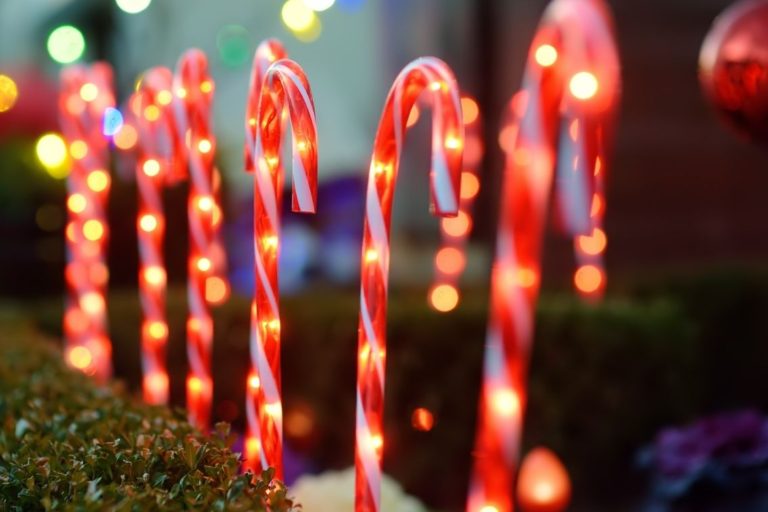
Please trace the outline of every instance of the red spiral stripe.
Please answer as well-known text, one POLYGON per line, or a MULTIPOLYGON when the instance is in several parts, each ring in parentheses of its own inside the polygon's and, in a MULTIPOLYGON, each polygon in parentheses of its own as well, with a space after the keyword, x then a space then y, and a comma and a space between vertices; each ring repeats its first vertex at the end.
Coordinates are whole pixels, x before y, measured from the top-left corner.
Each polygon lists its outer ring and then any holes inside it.
MULTIPOLYGON (((557 214, 561 225, 570 234, 580 238, 601 227, 602 209, 595 210, 595 198, 602 198, 606 146, 603 140, 610 132, 619 93, 618 60, 608 11, 600 0, 554 0, 545 13, 531 48, 521 91, 512 99, 506 125, 500 136, 507 158, 491 287, 490 312, 473 468, 467 507, 468 512, 510 512, 513 508, 512 490, 514 486, 526 398, 527 369, 534 328, 534 313, 539 291, 541 249, 551 187, 555 185, 557 214)), ((602 267, 593 269, 602 276, 602 267)))
POLYGON ((68 221, 66 230, 67 250, 67 262, 65 277, 68 290, 64 320, 65 353, 68 364, 103 381, 111 375, 111 343, 107 331, 106 298, 105 294, 108 280, 106 253, 109 231, 106 212, 111 181, 109 169, 109 141, 102 131, 105 111, 115 106, 112 71, 108 64, 99 62, 89 66, 75 65, 65 68, 61 74, 61 90, 59 98, 59 121, 71 158, 71 171, 67 181, 67 201, 68 221))
POLYGON ((384 441, 382 428, 386 350, 386 308, 390 254, 389 239, 392 203, 404 136, 409 115, 420 94, 425 91, 433 109, 431 188, 432 194, 432 210, 438 215, 456 215, 459 205, 459 187, 464 139, 458 86, 449 67, 439 59, 428 57, 415 60, 401 71, 389 92, 376 135, 369 173, 366 203, 366 212, 362 248, 356 415, 356 464, 355 511, 360 512, 376 512, 380 511, 381 461, 384 441))
POLYGON ((213 336, 213 322, 206 294, 207 280, 216 274, 213 250, 217 237, 214 217, 217 206, 213 189, 215 141, 212 129, 211 111, 214 83, 208 72, 207 58, 202 51, 193 49, 184 53, 178 63, 174 81, 176 119, 182 139, 186 145, 189 180, 188 214, 190 243, 188 265, 188 290, 187 351, 190 369, 187 379, 187 405, 190 422, 202 430, 209 427, 212 398, 211 359, 213 336))
POLYGON ((292 134, 292 202, 294 211, 314 213, 316 208, 317 180, 317 131, 314 104, 309 83, 301 66, 287 59, 277 60, 264 71, 261 66, 278 55, 278 51, 265 52, 266 45, 262 45, 257 52, 250 95, 247 125, 255 127, 255 139, 249 133, 246 137, 246 152, 253 160, 246 163, 246 169, 254 173, 254 219, 255 289, 251 315, 251 372, 248 379, 246 397, 248 428, 245 468, 252 470, 274 468, 278 478, 283 478, 282 441, 283 437, 280 360, 280 326, 278 274, 280 220, 279 211, 282 195, 283 172, 279 162, 284 127, 283 112, 287 110, 292 134))

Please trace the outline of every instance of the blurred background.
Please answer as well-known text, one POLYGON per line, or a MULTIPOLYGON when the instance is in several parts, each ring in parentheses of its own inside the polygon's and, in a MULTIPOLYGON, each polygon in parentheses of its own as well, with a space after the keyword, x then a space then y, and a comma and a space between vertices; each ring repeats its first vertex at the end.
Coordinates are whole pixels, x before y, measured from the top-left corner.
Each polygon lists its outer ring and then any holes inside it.
MULTIPOLYGON (((487 288, 503 157, 497 141, 502 111, 518 87, 530 41, 546 2, 537 0, 315 0, 318 12, 295 0, 1 0, 0 17, 0 295, 5 303, 21 303, 42 328, 60 335, 63 298, 66 161, 53 159, 43 137, 57 133, 57 75, 65 63, 107 60, 114 66, 119 104, 127 100, 143 70, 156 65, 173 66, 183 51, 195 46, 207 53, 216 87, 214 112, 218 164, 224 179, 225 234, 233 292, 230 301, 216 311, 216 417, 243 427, 243 385, 247 368, 248 299, 252 290, 252 178, 243 171, 244 109, 253 52, 260 41, 277 36, 310 78, 317 110, 321 183, 317 216, 286 214, 280 267, 284 306, 286 434, 297 474, 352 465, 357 284, 365 182, 375 129, 386 94, 399 69, 418 56, 435 55, 451 65, 461 86, 480 106, 485 150, 461 302, 448 314, 439 314, 426 302, 439 226, 428 212, 429 121, 420 120, 408 140, 395 205, 393 247, 385 470, 434 510, 461 510, 466 490, 483 344, 487 288)), ((767 508, 768 426, 761 413, 768 405, 764 371, 768 355, 768 273, 764 272, 768 249, 767 154, 726 132, 698 88, 697 67, 699 48, 716 15, 731 3, 725 0, 612 0, 622 64, 623 98, 607 193, 608 296, 602 305, 581 305, 573 298, 571 242, 557 235, 547 235, 544 287, 533 364, 526 446, 545 444, 560 454, 573 479, 575 510, 709 510, 701 503, 721 503, 714 510, 750 510, 744 496, 767 508), (702 469, 723 450, 712 439, 748 452, 748 470, 717 459, 719 480, 702 469)), ((114 152, 109 214, 110 318, 117 376, 135 391, 140 385, 136 234, 136 189, 130 161, 119 146, 114 152)), ((183 405, 186 227, 184 184, 167 191, 170 352, 172 401, 183 405)))

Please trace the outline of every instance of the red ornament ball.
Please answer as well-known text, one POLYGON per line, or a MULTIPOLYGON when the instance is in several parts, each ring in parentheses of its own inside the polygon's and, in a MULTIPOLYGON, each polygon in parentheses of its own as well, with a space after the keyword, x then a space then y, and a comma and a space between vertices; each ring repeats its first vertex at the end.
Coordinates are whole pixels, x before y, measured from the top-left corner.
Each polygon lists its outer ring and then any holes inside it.
POLYGON ((733 5, 717 17, 701 48, 699 63, 699 77, 704 93, 728 124, 738 132, 753 141, 764 145, 768 145, 768 0, 744 0, 733 5))

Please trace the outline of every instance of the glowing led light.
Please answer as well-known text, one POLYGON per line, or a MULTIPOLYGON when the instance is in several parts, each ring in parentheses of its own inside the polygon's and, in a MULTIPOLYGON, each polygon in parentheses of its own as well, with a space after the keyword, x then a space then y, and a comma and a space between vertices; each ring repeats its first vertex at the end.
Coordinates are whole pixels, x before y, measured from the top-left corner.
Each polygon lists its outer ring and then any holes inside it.
POLYGON ((150 266, 144 269, 143 274, 144 280, 149 284, 157 286, 163 284, 166 280, 166 272, 162 267, 158 266, 150 266))
POLYGON ((261 446, 260 442, 257 438, 253 437, 247 437, 245 444, 245 460, 253 460, 258 459, 261 450, 261 446))
POLYGON ((581 251, 590 255, 596 255, 601 253, 605 250, 607 243, 607 238, 604 231, 599 228, 594 228, 592 234, 589 236, 579 236, 577 240, 578 245, 581 251))
POLYGON ((142 166, 142 169, 145 174, 150 177, 153 177, 158 175, 160 171, 160 165, 158 161, 154 159, 147 159, 142 166))
POLYGON ((62 137, 57 134, 49 133, 40 137, 37 142, 35 149, 37 158, 43 166, 52 176, 60 179, 65 177, 68 173, 68 169, 63 170, 67 161, 67 147, 62 137))
POLYGON ((229 295, 229 288, 225 280, 217 276, 207 277, 205 284, 205 299, 209 304, 218 305, 225 302, 229 295))
POLYGON ((260 379, 257 375, 253 374, 251 374, 248 378, 248 387, 252 390, 257 390, 260 388, 261 382, 260 384, 260 379))
POLYGON ((496 506, 490 505, 486 505, 482 507, 479 512, 499 512, 498 508, 496 506))
POLYGON ((118 110, 111 107, 107 107, 104 112, 102 124, 102 131, 105 136, 111 137, 120 132, 123 127, 124 121, 122 113, 118 110))
POLYGON ((511 277, 511 282, 510 284, 522 287, 527 288, 534 286, 537 282, 537 273, 533 269, 525 267, 520 267, 512 272, 511 277))
POLYGON ((595 292, 601 287, 603 280, 603 275, 601 270, 597 267, 593 265, 585 265, 578 268, 574 275, 574 282, 577 288, 581 291, 587 293, 595 292))
POLYGON ((72 366, 80 370, 83 370, 90 366, 93 361, 93 358, 90 351, 86 348, 81 346, 76 346, 71 349, 69 353, 69 361, 72 366))
POLYGON ((439 81, 434 81, 436 82, 432 82, 429 86, 429 89, 436 92, 442 89, 444 85, 443 83, 439 81))
POLYGON ((411 110, 408 117, 406 124, 407 127, 411 127, 417 123, 420 117, 420 110, 418 106, 414 105, 411 110))
POLYGON ((154 215, 150 214, 145 214, 140 217, 139 226, 142 231, 149 232, 153 232, 158 226, 158 220, 154 215))
POLYGON ((151 3, 152 0, 116 0, 116 3, 119 9, 129 14, 136 14, 141 12, 147 9, 151 3))
POLYGON ((377 261, 379 257, 378 252, 374 249, 368 249, 365 254, 365 261, 369 263, 377 261))
POLYGON ((96 292, 89 292, 81 296, 79 303, 82 310, 89 314, 95 314, 99 313, 104 310, 105 306, 104 298, 100 294, 96 292))
POLYGON ((569 83, 569 90, 574 97, 581 100, 587 100, 595 96, 598 91, 599 85, 598 81, 594 74, 585 71, 574 74, 569 83))
POLYGON ((102 170, 94 170, 89 173, 86 180, 89 188, 95 192, 101 192, 105 190, 109 187, 111 181, 109 175, 106 171, 102 170))
POLYGON ((18 87, 14 80, 10 77, 0 73, 0 113, 10 110, 15 104, 18 98, 18 87))
POLYGON ((492 399, 495 410, 500 414, 504 416, 511 416, 517 414, 520 409, 520 403, 518 395, 512 389, 500 389, 495 392, 492 399))
POLYGON ((196 267, 199 271, 204 272, 210 271, 212 267, 212 263, 210 259, 206 257, 199 257, 196 263, 196 267))
POLYGON ((462 139, 458 137, 448 136, 445 141, 445 145, 446 149, 458 149, 462 147, 462 139))
POLYGON ((317 12, 321 12, 326 10, 333 6, 336 0, 303 0, 303 3, 310 9, 317 12))
POLYGON ((551 45, 547 44, 543 44, 536 49, 535 54, 535 59, 538 64, 543 67, 549 67, 555 64, 558 58, 558 53, 555 47, 551 45))
POLYGON ((454 309, 458 305, 459 299, 459 295, 458 291, 454 286, 447 284, 442 284, 433 288, 430 294, 430 302, 433 308, 441 312, 448 312, 454 309))
POLYGON ((168 328, 166 323, 161 321, 151 321, 147 326, 147 332, 151 338, 158 340, 165 339, 168 334, 168 328))
POLYGON ((274 417, 280 417, 282 414, 282 408, 280 402, 274 403, 268 403, 264 405, 264 409, 267 414, 274 417))
POLYGON ((460 272, 465 268, 466 260, 462 251, 452 247, 444 247, 436 254, 436 267, 442 272, 446 274, 456 274, 460 272))
POLYGON ((462 115, 464 124, 467 125, 472 123, 476 121, 479 115, 479 108, 476 101, 469 97, 461 97, 461 103, 462 115))
POLYGON ((480 183, 478 178, 473 174, 469 172, 463 172, 461 176, 460 195, 462 199, 471 199, 475 197, 478 193, 480 188, 480 183))
POLYGON ((316 16, 313 10, 308 7, 302 0, 288 0, 283 6, 281 10, 281 15, 283 23, 291 30, 295 32, 303 32, 308 30, 316 21, 316 16))
POLYGON ((425 432, 431 431, 434 426, 434 415, 430 410, 422 407, 419 407, 414 410, 411 417, 411 422, 414 429, 425 432))
POLYGON ((199 378, 195 376, 189 376, 187 380, 187 388, 189 393, 199 395, 203 389, 203 381, 199 378))
POLYGON ((203 139, 198 142, 198 149, 201 153, 206 154, 210 152, 212 148, 212 144, 209 140, 205 139, 203 139))
POLYGON ((161 396, 166 394, 169 386, 169 376, 164 372, 155 371, 148 374, 143 377, 144 388, 149 390, 150 394, 156 396, 160 395, 161 396))
POLYGON ((177 97, 181 99, 185 99, 187 96, 187 92, 185 88, 178 88, 176 92, 177 97))
POLYGON ((162 90, 157 93, 156 99, 158 104, 166 106, 172 103, 173 97, 172 93, 167 90, 162 90))
POLYGON ((456 217, 442 219, 442 228, 447 235, 454 237, 464 236, 468 232, 471 227, 471 219, 464 211, 460 211, 456 217))
POLYGON ((58 63, 65 64, 73 62, 77 60, 83 55, 86 45, 83 35, 76 27, 69 25, 66 25, 55 28, 50 34, 47 40, 47 50, 52 59, 58 63))
POLYGON ((204 212, 210 212, 213 208, 214 204, 213 199, 209 196, 204 196, 197 199, 197 208, 204 212))
POLYGON ((88 82, 82 85, 79 92, 80 96, 83 101, 90 102, 94 101, 98 97, 99 91, 98 87, 93 83, 88 82))
POLYGON ((264 323, 266 329, 273 332, 274 333, 279 333, 281 325, 280 320, 276 319, 272 319, 271 321, 265 322, 264 323))
POLYGON ((274 236, 269 236, 263 237, 263 241, 265 248, 272 249, 276 249, 278 245, 278 237, 273 235, 274 236))
POLYGON ((100 240, 103 236, 105 230, 103 224, 98 220, 94 219, 90 219, 83 224, 83 235, 87 240, 92 241, 96 241, 100 240))
POLYGON ((148 121, 153 122, 158 120, 161 114, 160 109, 155 105, 147 105, 144 110, 144 118, 148 121))
POLYGON ((371 436, 370 441, 371 447, 375 450, 380 450, 383 446, 383 437, 380 435, 375 435, 371 436))
POLYGON ((67 205, 68 209, 74 213, 80 213, 84 212, 87 206, 87 200, 82 194, 76 193, 71 195, 70 195, 67 201, 67 205))

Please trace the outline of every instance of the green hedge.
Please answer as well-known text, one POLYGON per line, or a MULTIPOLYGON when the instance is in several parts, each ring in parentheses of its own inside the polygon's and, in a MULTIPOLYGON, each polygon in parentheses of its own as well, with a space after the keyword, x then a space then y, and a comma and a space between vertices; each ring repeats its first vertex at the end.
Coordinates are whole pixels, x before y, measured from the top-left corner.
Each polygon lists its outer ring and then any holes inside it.
POLYGON ((138 404, 115 387, 97 387, 87 377, 64 368, 59 350, 30 329, 19 325, 20 319, 4 310, 10 318, 0 319, 0 417, 0 509, 14 511, 55 510, 90 511, 210 510, 253 511, 288 511, 294 509, 284 487, 265 472, 258 481, 238 473, 239 457, 226 447, 232 439, 227 424, 219 424, 214 435, 205 437, 191 427, 178 411, 138 404))

